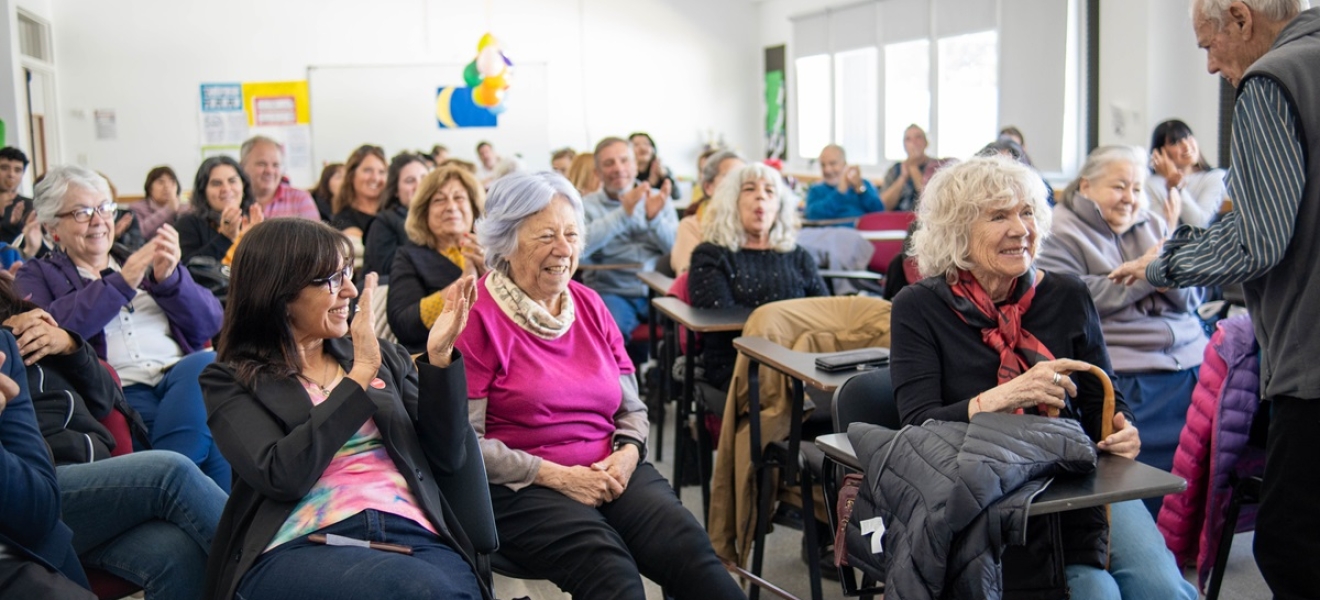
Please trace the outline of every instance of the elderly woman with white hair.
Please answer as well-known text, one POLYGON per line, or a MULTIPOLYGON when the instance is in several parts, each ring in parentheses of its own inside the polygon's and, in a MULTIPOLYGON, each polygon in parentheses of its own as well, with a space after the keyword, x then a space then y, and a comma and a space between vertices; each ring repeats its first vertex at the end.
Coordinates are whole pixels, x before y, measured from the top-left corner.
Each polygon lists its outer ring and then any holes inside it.
POLYGON ((571 279, 584 245, 584 212, 579 194, 564 177, 551 173, 515 173, 493 183, 477 233, 491 271, 478 282, 478 298, 457 346, 466 358, 470 420, 479 437, 488 475, 502 555, 538 577, 548 578, 575 598, 645 598, 641 574, 660 584, 675 598, 740 598, 744 596, 717 558, 701 525, 681 504, 669 484, 645 458, 649 425, 622 337, 598 294, 571 279))
MULTIPOLYGON (((730 172, 716 189, 703 214, 703 242, 693 250, 688 286, 691 304, 698 308, 754 308, 773 301, 829 295, 826 286, 818 271, 814 257, 796 243, 798 227, 795 198, 785 187, 778 172, 758 162, 730 172)), ((705 381, 724 389, 731 378, 737 353, 733 346, 735 335, 714 333, 703 336, 703 347, 698 359, 705 381)))
MULTIPOLYGON (((1169 223, 1146 208, 1145 177, 1146 154, 1142 149, 1128 146, 1104 146, 1091 152, 1076 179, 1067 187, 1054 214, 1055 219, 1050 238, 1045 241, 1037 265, 1047 271, 1076 275, 1084 282, 1098 310, 1104 337, 1116 376, 1114 382, 1141 425, 1142 451, 1139 461, 1170 471, 1208 340, 1195 311, 1203 299, 1202 288, 1173 288, 1162 291, 1143 281, 1129 287, 1108 279, 1109 272, 1160 244, 1178 223, 1169 223)), ((1161 500, 1152 498, 1146 505, 1157 509, 1161 500)))
MULTIPOLYGON (((1077 419, 1102 451, 1135 459, 1140 450, 1140 437, 1121 394, 1116 395, 1112 434, 1100 440, 1102 393, 1099 382, 1089 377, 1073 382, 1069 375, 1094 365, 1112 374, 1098 314, 1087 288, 1075 275, 1037 269, 1035 257, 1052 223, 1042 180, 1028 168, 1005 156, 979 157, 941 171, 929 182, 918 208, 919 229, 913 235, 912 250, 926 278, 903 289, 893 301, 892 377, 902 423, 919 425, 929 419, 968 422, 977 412, 1034 413, 1057 408, 1060 418, 1077 419)), ((1071 598, 1196 598, 1196 591, 1181 575, 1150 515, 1138 501, 1111 504, 1108 537, 1103 509, 1083 509, 1062 514, 1058 527, 1029 526, 1026 547, 1012 547, 1003 559, 1005 589, 1069 591, 1071 598)))
POLYGON ((201 370, 213 361, 214 353, 204 348, 220 329, 222 310, 214 294, 193 281, 186 268, 180 268, 179 236, 172 226, 163 224, 152 239, 132 254, 112 242, 115 206, 105 179, 91 170, 73 165, 53 168, 35 189, 34 210, 56 248, 49 255, 26 262, 15 277, 18 292, 48 312, 59 325, 82 336, 117 372, 129 404, 140 413, 149 429, 151 447, 184 453, 226 492, 230 486, 230 468, 216 447, 206 423, 206 415, 197 378, 201 370))

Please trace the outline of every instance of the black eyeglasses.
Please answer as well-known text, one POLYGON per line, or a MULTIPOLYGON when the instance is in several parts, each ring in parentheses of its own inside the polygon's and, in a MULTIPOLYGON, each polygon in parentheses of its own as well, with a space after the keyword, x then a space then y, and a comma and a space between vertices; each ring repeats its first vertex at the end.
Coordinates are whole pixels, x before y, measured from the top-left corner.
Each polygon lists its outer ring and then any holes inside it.
POLYGON ((117 205, 113 202, 108 201, 96 207, 84 207, 61 213, 54 215, 58 218, 72 217, 75 222, 80 223, 85 223, 89 222, 94 214, 98 215, 104 218, 113 218, 117 205))
POLYGON ((313 285, 326 285, 328 290, 332 295, 337 294, 342 288, 345 281, 351 281, 354 273, 352 265, 348 265, 342 270, 324 278, 320 278, 312 280, 313 285))

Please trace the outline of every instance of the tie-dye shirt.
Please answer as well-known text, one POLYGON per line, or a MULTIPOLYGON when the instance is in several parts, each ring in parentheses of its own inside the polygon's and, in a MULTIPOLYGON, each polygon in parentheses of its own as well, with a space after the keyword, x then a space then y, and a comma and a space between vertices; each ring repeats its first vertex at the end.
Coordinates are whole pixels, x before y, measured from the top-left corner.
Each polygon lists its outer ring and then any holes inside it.
MULTIPOLYGON (((317 482, 291 513, 266 549, 268 551, 284 543, 341 521, 367 509, 391 513, 414 521, 436 534, 435 528, 418 505, 406 481, 390 457, 374 420, 368 420, 338 451, 317 482)), ((315 388, 307 384, 306 388, 314 406, 327 399, 315 388)))

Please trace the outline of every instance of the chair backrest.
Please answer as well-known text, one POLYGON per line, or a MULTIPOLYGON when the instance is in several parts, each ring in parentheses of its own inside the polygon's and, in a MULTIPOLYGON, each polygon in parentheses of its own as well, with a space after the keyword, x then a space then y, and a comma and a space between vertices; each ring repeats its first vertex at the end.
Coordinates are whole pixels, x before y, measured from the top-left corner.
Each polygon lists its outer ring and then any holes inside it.
MULTIPOLYGON (((915 212, 902 212, 895 211, 870 213, 860 216, 856 228, 863 231, 907 231, 916 217, 915 212)), ((889 264, 895 256, 902 252, 904 245, 904 240, 872 240, 874 251, 868 269, 882 274, 887 272, 889 264)))
POLYGON ((467 456, 465 464, 459 471, 447 476, 437 476, 437 485, 459 521, 477 553, 487 555, 496 551, 499 546, 486 471, 479 443, 474 431, 469 426, 465 443, 467 456))
POLYGON ((834 430, 838 432, 846 432, 850 423, 859 422, 879 425, 892 429, 898 429, 901 425, 889 369, 886 365, 851 378, 835 391, 834 402, 834 430))

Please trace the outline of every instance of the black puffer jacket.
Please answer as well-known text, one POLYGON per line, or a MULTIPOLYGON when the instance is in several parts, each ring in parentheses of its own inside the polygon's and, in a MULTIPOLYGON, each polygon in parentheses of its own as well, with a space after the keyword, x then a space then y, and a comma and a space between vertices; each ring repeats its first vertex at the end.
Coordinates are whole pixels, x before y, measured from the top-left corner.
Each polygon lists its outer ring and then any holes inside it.
POLYGON ((1079 562, 1065 548, 1090 547, 1086 563, 1103 566, 1107 545, 1103 509, 1084 509, 1081 527, 1056 514, 1027 520, 1027 505, 1050 484, 1053 475, 1089 473, 1095 469, 1096 451, 1076 420, 979 412, 970 424, 934 421, 896 431, 873 425, 852 424, 848 435, 866 471, 866 479, 856 501, 848 535, 849 562, 874 576, 885 576, 887 600, 933 599, 1065 598, 1064 562, 1079 562), (870 553, 871 540, 862 537, 857 524, 877 516, 884 520, 883 558, 870 553))
POLYGON ((51 450, 56 465, 86 463, 109 458, 115 447, 115 441, 108 430, 98 421, 116 409, 125 415, 134 438, 146 446, 146 432, 139 415, 127 403, 118 384, 100 362, 92 347, 74 332, 66 330, 75 341, 76 349, 68 355, 48 355, 26 369, 30 393, 42 434, 51 450))

